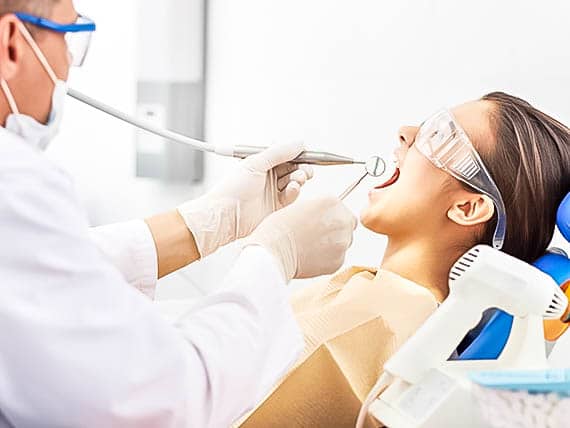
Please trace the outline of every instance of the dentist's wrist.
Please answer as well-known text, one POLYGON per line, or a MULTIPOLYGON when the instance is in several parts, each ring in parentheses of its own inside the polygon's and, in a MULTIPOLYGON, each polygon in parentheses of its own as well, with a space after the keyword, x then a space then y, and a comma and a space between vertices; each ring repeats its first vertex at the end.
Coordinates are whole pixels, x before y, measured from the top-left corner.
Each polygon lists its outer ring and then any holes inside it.
POLYGON ((193 236, 188 229, 185 223, 177 211, 173 210, 172 211, 156 215, 145 219, 147 225, 154 241, 156 252, 156 261, 158 268, 158 278, 165 276, 199 259, 200 255, 193 236))
POLYGON ((238 201, 230 198, 211 198, 206 195, 195 200, 189 201, 176 208, 178 212, 193 236, 201 258, 207 257, 221 247, 230 243, 237 239, 237 231, 238 201))
POLYGON ((251 235, 242 241, 242 248, 257 246, 262 247, 272 255, 279 266, 284 278, 287 283, 295 277, 297 270, 297 251, 295 242, 293 237, 286 227, 275 223, 271 224, 267 228, 263 222, 258 229, 254 231, 251 235))

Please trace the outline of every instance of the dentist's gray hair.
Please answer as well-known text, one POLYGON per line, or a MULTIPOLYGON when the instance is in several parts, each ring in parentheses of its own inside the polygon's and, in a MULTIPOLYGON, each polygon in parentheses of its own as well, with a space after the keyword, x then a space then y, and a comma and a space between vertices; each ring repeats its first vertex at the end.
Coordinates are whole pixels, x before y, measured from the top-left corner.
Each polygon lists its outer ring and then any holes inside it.
MULTIPOLYGON (((51 17, 53 6, 61 0, 0 0, 0 16, 11 13, 20 12, 31 14, 49 19, 51 17)), ((26 26, 32 34, 37 30, 34 26, 26 25, 26 26)))
POLYGON ((17 12, 24 12, 44 17, 49 19, 53 6, 60 1, 58 0, 0 0, 0 15, 17 12))

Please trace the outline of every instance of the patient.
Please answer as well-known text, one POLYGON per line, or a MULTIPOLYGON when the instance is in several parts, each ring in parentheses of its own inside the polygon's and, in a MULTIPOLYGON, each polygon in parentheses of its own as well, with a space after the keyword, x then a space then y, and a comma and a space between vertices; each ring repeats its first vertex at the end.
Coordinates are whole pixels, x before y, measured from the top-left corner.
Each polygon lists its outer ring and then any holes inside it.
MULTIPOLYGON (((379 269, 353 267, 323 282, 318 282, 292 296, 293 308, 305 336, 306 348, 298 363, 265 401, 243 422, 243 426, 275 427, 284 426, 331 427, 354 426, 360 404, 381 373, 383 364, 438 306, 448 295, 448 274, 452 265, 466 250, 479 243, 492 245, 502 205, 489 189, 475 188, 461 180, 456 168, 439 169, 428 159, 425 141, 438 138, 437 126, 429 130, 430 119, 423 127, 407 126, 400 128, 397 153, 400 175, 394 183, 385 188, 371 190, 368 205, 361 214, 361 223, 372 232, 387 235, 388 244, 379 269)), ((552 238, 557 207, 570 189, 570 132, 567 127, 518 98, 498 92, 451 109, 456 124, 464 130, 494 182, 504 203, 507 225, 503 251, 531 263, 544 253, 552 238)), ((444 162, 450 161, 440 154, 444 162)))

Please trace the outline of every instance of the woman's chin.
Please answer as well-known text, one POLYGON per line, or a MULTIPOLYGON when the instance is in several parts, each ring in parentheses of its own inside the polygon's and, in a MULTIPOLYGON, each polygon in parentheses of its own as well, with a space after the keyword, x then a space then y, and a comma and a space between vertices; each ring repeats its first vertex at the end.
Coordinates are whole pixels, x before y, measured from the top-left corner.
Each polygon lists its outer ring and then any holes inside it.
POLYGON ((368 229, 376 233, 382 233, 382 228, 381 226, 382 222, 377 213, 369 206, 362 211, 360 215, 360 221, 363 226, 368 229))

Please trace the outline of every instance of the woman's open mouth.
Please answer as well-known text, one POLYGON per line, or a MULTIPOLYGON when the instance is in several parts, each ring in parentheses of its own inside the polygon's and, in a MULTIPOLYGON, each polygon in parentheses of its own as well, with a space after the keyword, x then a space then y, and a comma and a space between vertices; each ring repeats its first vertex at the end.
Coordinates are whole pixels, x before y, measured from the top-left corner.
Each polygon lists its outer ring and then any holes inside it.
POLYGON ((399 178, 400 174, 400 169, 396 168, 394 173, 390 179, 383 183, 379 185, 374 187, 374 189, 383 189, 390 186, 396 182, 399 178))
POLYGON ((370 200, 372 201, 381 196, 382 190, 392 185, 396 182, 397 182, 400 176, 400 169, 396 168, 392 177, 383 183, 376 186, 372 189, 370 190, 369 195, 370 200))

